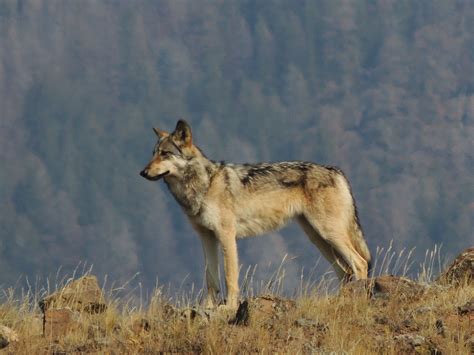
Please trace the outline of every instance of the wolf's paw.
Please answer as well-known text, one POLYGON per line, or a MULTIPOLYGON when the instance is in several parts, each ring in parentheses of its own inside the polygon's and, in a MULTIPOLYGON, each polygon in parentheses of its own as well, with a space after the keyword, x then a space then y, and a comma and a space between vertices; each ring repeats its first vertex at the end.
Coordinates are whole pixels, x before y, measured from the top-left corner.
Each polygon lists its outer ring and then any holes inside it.
POLYGON ((235 316, 236 312, 237 312, 238 306, 237 304, 222 304, 217 307, 217 311, 222 314, 226 316, 227 318, 231 318, 235 316))
POLYGON ((227 304, 222 304, 218 306, 217 305, 217 310, 224 311, 236 311, 237 309, 236 305, 235 307, 227 304))
POLYGON ((202 305, 203 309, 208 310, 214 310, 219 307, 218 306, 218 305, 212 301, 206 300, 202 305))
POLYGON ((222 302, 222 301, 218 295, 219 292, 215 293, 208 293, 208 294, 205 298, 202 303, 202 307, 206 310, 216 310, 218 307, 222 302))

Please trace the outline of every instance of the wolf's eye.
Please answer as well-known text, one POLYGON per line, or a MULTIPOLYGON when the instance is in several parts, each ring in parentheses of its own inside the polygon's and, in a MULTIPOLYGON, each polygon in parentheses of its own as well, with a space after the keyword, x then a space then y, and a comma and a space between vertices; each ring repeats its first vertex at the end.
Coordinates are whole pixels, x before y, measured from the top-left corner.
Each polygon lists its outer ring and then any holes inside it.
POLYGON ((169 151, 162 151, 161 154, 162 156, 167 157, 174 155, 175 154, 169 151))

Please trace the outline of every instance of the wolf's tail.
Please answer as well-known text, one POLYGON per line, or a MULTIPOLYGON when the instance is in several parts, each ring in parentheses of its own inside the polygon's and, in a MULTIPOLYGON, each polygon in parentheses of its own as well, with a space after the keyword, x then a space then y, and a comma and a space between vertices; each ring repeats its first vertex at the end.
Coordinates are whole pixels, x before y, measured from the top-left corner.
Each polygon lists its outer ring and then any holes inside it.
POLYGON ((368 265, 368 275, 370 275, 372 267, 371 259, 371 255, 367 244, 365 240, 363 231, 359 220, 357 208, 355 200, 351 190, 349 182, 346 180, 349 186, 349 190, 351 194, 352 200, 353 211, 352 220, 350 223, 350 236, 352 240, 353 245, 359 255, 364 258, 368 265))
POLYGON ((354 203, 354 219, 352 225, 352 230, 350 234, 352 241, 354 247, 360 256, 364 258, 368 265, 368 275, 370 275, 371 270, 372 266, 371 259, 371 255, 363 234, 363 232, 359 222, 356 209, 354 203))

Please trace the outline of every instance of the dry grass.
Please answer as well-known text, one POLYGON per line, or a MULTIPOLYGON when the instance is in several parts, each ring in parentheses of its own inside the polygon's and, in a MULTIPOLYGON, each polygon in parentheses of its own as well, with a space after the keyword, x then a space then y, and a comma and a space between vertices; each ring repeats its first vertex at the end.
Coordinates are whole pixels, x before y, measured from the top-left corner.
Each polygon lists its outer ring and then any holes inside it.
MULTIPOLYGON (((403 293, 395 293, 385 297, 368 298, 365 294, 333 294, 329 292, 330 282, 324 279, 320 283, 302 287, 292 302, 273 295, 274 303, 287 304, 287 308, 270 307, 270 311, 253 312, 247 325, 229 325, 229 316, 220 312, 212 312, 209 319, 203 312, 194 314, 188 307, 197 305, 197 301, 183 296, 179 306, 171 305, 159 288, 145 307, 140 300, 128 297, 118 298, 109 289, 107 310, 100 315, 80 314, 75 328, 59 339, 48 339, 42 335, 42 315, 37 303, 39 295, 28 292, 23 296, 16 296, 12 290, 3 290, 0 307, 0 323, 14 329, 19 335, 19 341, 11 343, 3 352, 16 354, 61 353, 95 353, 126 354, 167 352, 180 353, 200 352, 217 354, 230 353, 339 353, 361 354, 380 353, 417 353, 470 354, 474 327, 474 317, 472 313, 461 315, 458 308, 474 300, 474 285, 467 282, 453 288, 429 284, 421 296, 409 297, 403 293)), ((420 269, 420 281, 427 283, 431 281, 433 272, 425 268, 420 269)), ((270 289, 282 280, 279 271, 268 285, 270 289)), ((391 263, 400 270, 404 268, 394 259, 391 263)), ((379 265, 387 266, 387 256, 379 265)))

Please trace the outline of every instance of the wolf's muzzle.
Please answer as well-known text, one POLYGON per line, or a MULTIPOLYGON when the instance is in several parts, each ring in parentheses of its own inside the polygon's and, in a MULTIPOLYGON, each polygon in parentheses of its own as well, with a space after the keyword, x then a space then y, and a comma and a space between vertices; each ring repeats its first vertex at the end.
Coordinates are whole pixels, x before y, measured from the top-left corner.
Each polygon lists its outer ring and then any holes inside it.
POLYGON ((158 180, 163 177, 169 173, 169 171, 166 172, 158 175, 156 176, 151 176, 147 173, 150 171, 146 168, 139 173, 139 174, 146 179, 151 181, 155 181, 158 180))

